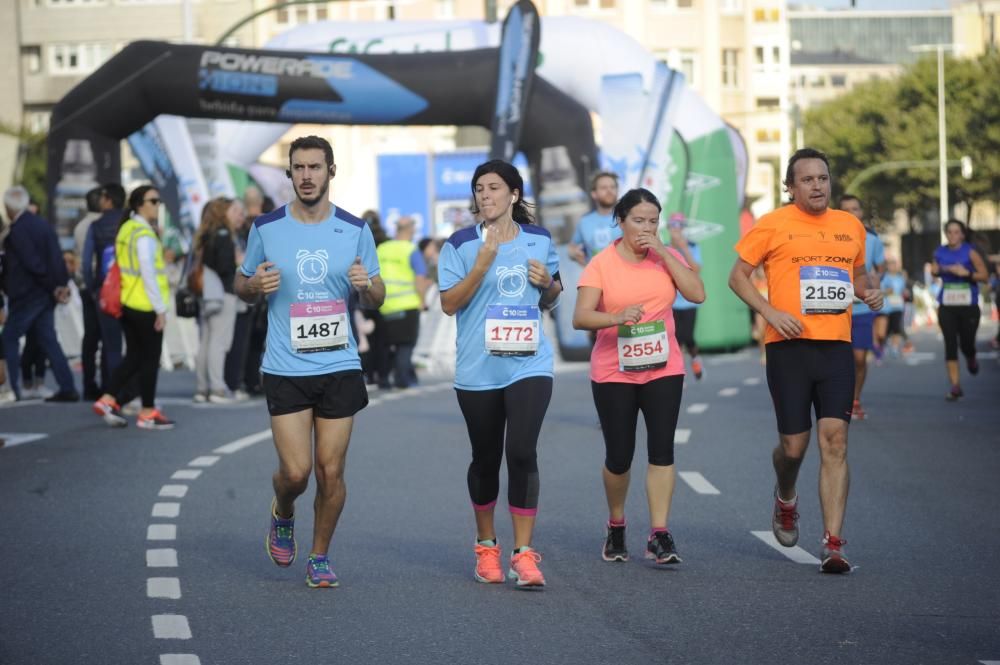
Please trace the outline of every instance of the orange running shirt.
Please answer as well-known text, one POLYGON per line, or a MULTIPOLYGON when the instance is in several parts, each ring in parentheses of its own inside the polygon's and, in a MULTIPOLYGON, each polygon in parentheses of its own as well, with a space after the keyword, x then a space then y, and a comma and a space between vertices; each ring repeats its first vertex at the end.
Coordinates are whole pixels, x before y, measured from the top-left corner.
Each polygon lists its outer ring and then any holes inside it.
MULTIPOLYGON (((667 364, 662 368, 640 371, 619 371, 618 344, 618 326, 611 326, 597 331, 597 339, 591 354, 591 380, 598 383, 608 382, 642 384, 667 376, 684 374, 684 363, 676 338, 672 307, 677 291, 672 277, 661 257, 650 252, 644 260, 635 264, 628 262, 617 253, 617 246, 623 241, 619 238, 595 256, 586 266, 578 282, 578 287, 593 287, 603 291, 596 311, 617 312, 631 305, 643 304, 644 314, 640 322, 663 321, 667 334, 669 349, 667 364)), ((688 265, 681 254, 668 246, 668 251, 684 265, 688 265)))
MULTIPOLYGON (((802 339, 851 341, 851 303, 853 299, 853 277, 855 266, 865 264, 865 231, 860 221, 850 214, 842 211, 829 209, 822 215, 811 215, 790 204, 765 215, 734 247, 742 260, 754 266, 763 263, 767 282, 769 303, 777 309, 795 315, 803 325, 802 339), (837 313, 803 313, 809 309, 821 312, 830 300, 842 300, 841 283, 846 291, 847 306, 841 312, 839 305, 831 308, 837 313)), ((765 343, 783 341, 784 337, 768 324, 765 335, 765 343)))

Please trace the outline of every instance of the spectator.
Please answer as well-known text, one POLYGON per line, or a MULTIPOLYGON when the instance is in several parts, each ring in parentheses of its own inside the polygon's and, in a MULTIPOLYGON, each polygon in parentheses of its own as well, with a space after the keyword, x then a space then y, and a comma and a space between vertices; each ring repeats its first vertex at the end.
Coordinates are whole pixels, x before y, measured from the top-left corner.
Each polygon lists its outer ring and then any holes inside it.
POLYGON ((120 363, 122 355, 122 328, 119 320, 101 311, 98 305, 102 286, 115 254, 115 240, 122 220, 125 201, 125 191, 119 183, 107 183, 101 187, 101 194, 98 205, 102 214, 89 225, 81 254, 81 270, 84 287, 82 297, 86 307, 92 306, 95 311, 100 333, 101 357, 101 392, 106 391, 113 373, 120 363))
MULTIPOLYGON (((67 285, 69 277, 60 253, 59 242, 51 225, 43 219, 28 211, 29 197, 27 190, 20 186, 8 188, 4 195, 4 206, 11 223, 11 230, 5 241, 5 268, 7 295, 9 299, 9 316, 3 331, 4 351, 11 368, 20 368, 19 341, 22 336, 33 335, 50 361, 59 386, 58 392, 46 399, 53 402, 74 402, 79 400, 70 369, 56 336, 54 324, 55 302, 65 302, 69 296, 67 285)), ((10 371, 11 386, 17 399, 21 398, 18 371, 10 371)))
MULTIPOLYGON (((244 387, 251 323, 253 316, 251 305, 239 299, 236 305, 236 315, 231 344, 225 360, 224 373, 226 386, 236 401, 245 401, 249 396, 244 387)), ((240 199, 230 201, 226 214, 229 226, 236 239, 235 260, 237 264, 242 263, 247 243, 250 226, 246 208, 240 199)), ((232 288, 232 271, 228 286, 232 288)))
MULTIPOLYGON (((82 278, 82 260, 78 264, 76 275, 80 285, 84 333, 81 345, 82 382, 84 398, 91 401, 100 396, 100 390, 96 380, 97 355, 100 347, 101 335, 97 312, 97 299, 89 293, 82 278)), ((102 188, 98 187, 87 192, 86 199, 87 213, 74 228, 74 248, 76 256, 82 259, 87 235, 91 224, 101 217, 101 201, 103 194, 102 188)))
POLYGON ((226 355, 233 343, 237 304, 233 289, 236 266, 235 247, 231 217, 228 213, 233 203, 230 199, 216 198, 209 202, 203 210, 202 221, 194 240, 194 250, 201 259, 203 270, 203 284, 199 351, 196 363, 197 387, 194 402, 231 403, 232 399, 228 396, 224 373, 226 355), (208 302, 209 288, 213 281, 221 292, 216 306, 211 308, 203 304, 208 302))

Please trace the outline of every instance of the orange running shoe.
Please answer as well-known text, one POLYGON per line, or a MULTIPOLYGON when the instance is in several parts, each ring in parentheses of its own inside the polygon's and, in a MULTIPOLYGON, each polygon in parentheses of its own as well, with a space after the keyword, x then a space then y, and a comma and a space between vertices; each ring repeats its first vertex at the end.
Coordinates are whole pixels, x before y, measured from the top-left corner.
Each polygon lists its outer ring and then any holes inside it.
POLYGON ((489 584, 499 584, 504 582, 504 577, 501 564, 501 547, 497 544, 492 546, 484 545, 478 542, 475 544, 476 566, 474 574, 475 578, 478 582, 489 584))
POLYGON ((519 588, 545 587, 545 580, 537 565, 542 559, 540 554, 530 548, 524 548, 519 552, 511 556, 508 579, 514 580, 519 588))

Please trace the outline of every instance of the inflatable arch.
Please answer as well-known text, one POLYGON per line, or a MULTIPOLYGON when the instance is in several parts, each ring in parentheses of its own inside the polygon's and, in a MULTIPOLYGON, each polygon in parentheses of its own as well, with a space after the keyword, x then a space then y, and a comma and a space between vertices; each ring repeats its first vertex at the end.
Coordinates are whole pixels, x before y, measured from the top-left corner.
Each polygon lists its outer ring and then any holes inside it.
MULTIPOLYGON (((224 159, 246 168, 293 123, 436 125, 478 125, 494 131, 493 153, 509 158, 516 147, 527 157, 542 222, 564 241, 576 216, 587 210, 587 176, 599 166, 618 172, 624 187, 643 185, 654 191, 664 204, 664 216, 682 210, 691 222, 692 239, 701 242, 708 299, 699 318, 697 337, 704 348, 733 348, 749 341, 747 308, 725 287, 743 199, 746 155, 741 138, 684 85, 683 77, 665 66, 628 36, 602 23, 576 18, 542 18, 536 68, 518 71, 516 62, 537 57, 521 40, 505 40, 499 26, 476 22, 319 23, 290 30, 262 50, 171 44, 143 41, 130 44, 70 92, 53 110, 48 146, 48 185, 53 217, 62 227, 75 221, 82 192, 95 182, 119 179, 121 139, 129 139, 146 172, 161 189, 175 219, 181 219, 186 190, 208 191, 204 184, 185 182, 201 178, 182 117, 220 119, 217 135, 224 159), (503 142, 497 140, 501 101, 510 102, 510 115, 520 118, 503 142), (600 115, 602 144, 598 155, 591 113, 600 115)), ((576 275, 568 259, 563 274, 569 288, 556 316, 560 347, 565 357, 586 357, 587 338, 570 327, 576 275)), ((519 31, 535 10, 527 0, 521 0, 519 31)))

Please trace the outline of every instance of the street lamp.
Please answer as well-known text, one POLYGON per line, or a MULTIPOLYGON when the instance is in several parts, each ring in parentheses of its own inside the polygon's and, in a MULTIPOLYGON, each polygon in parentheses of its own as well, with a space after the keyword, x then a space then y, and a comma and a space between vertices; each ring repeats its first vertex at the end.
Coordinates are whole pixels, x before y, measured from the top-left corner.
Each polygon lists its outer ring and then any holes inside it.
POLYGON ((949 217, 949 207, 947 183, 946 136, 946 120, 944 79, 944 55, 945 49, 956 53, 962 45, 938 43, 915 45, 909 47, 910 52, 937 52, 937 84, 938 108, 939 158, 940 222, 942 245, 945 241, 945 226, 949 217))

